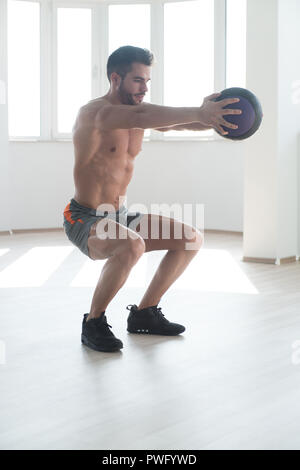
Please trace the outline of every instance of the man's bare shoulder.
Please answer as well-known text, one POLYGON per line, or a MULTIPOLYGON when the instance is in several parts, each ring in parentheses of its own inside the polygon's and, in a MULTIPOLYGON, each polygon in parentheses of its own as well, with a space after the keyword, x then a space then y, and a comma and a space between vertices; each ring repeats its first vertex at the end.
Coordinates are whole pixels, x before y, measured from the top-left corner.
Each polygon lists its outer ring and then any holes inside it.
POLYGON ((98 99, 91 100, 87 103, 81 107, 79 111, 83 114, 96 113, 102 109, 106 106, 112 106, 112 104, 107 100, 103 98, 96 98, 98 99))
POLYGON ((74 124, 73 130, 83 127, 89 127, 94 125, 97 116, 102 109, 107 106, 111 106, 110 102, 103 98, 98 98, 88 102, 80 107, 77 114, 76 120, 74 124))

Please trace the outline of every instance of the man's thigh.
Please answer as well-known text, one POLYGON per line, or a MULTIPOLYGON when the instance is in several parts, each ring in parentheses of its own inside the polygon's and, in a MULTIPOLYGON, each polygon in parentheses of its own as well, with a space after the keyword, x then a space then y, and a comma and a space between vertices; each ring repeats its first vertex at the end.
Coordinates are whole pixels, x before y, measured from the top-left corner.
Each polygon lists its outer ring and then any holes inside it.
POLYGON ((144 240, 146 248, 145 252, 157 250, 175 250, 196 249, 199 244, 200 234, 195 228, 187 224, 185 224, 175 219, 155 214, 145 214, 140 222, 136 227, 135 230, 144 240))
POLYGON ((105 218, 94 223, 91 227, 88 239, 88 246, 89 256, 93 259, 105 259, 121 252, 121 251, 131 247, 137 242, 138 243, 141 238, 136 232, 125 226, 107 218, 105 218))

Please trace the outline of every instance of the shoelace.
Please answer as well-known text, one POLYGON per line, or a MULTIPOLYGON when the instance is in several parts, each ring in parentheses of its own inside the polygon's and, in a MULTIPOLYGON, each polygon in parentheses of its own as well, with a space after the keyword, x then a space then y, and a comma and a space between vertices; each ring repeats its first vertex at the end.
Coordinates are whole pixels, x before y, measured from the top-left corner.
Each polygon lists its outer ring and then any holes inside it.
POLYGON ((113 327, 106 322, 108 321, 104 321, 103 324, 105 326, 107 326, 111 328, 113 327))
POLYGON ((165 316, 162 312, 162 308, 160 307, 156 307, 156 310, 155 308, 153 309, 152 310, 156 316, 160 318, 164 323, 169 323, 169 322, 165 317, 165 316))
MULTIPOLYGON (((135 310, 139 310, 137 308, 137 305, 135 304, 130 304, 126 307, 127 310, 131 310, 131 309, 135 310)), ((163 315, 161 311, 161 307, 156 307, 157 311, 158 309, 162 315, 163 315)), ((155 307, 151 307, 152 311, 155 311, 155 307)))
POLYGON ((156 309, 153 309, 154 312, 160 314, 158 315, 163 315, 164 317, 164 315, 161 310, 161 307, 156 307, 156 309))
MULTIPOLYGON (((170 323, 165 317, 165 316, 162 312, 162 307, 152 307, 151 309, 154 314, 155 315, 159 318, 165 323, 170 323)), ((131 304, 126 307, 127 310, 131 310, 133 307, 133 310, 137 310, 137 305, 133 304, 131 304)))
POLYGON ((100 326, 103 325, 103 326, 107 326, 111 328, 112 328, 112 326, 108 324, 106 319, 102 320, 102 318, 98 318, 100 319, 95 319, 93 320, 97 321, 95 322, 99 324, 100 323, 100 326), (102 321, 99 322, 99 321, 100 320, 102 321))
POLYGON ((126 308, 128 310, 132 310, 130 309, 134 307, 136 310, 137 306, 133 304, 129 304, 126 308))

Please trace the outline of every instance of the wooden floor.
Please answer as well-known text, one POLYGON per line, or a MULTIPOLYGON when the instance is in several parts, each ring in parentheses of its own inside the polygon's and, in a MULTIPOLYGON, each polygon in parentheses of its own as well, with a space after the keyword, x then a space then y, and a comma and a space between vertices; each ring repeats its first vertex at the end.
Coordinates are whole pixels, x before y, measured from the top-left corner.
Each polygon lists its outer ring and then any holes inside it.
POLYGON ((130 335, 126 330, 128 312, 125 305, 139 302, 165 251, 145 253, 132 271, 124 286, 110 304, 106 313, 114 334, 124 342, 123 351, 116 353, 98 353, 83 346, 80 341, 82 315, 89 311, 92 295, 104 261, 92 262, 70 243, 62 231, 0 236, 0 288, 1 302, 0 325, 0 449, 7 449, 300 449, 300 262, 280 266, 242 262, 242 235, 206 233, 204 246, 185 271, 164 296, 160 304, 167 319, 184 324, 187 330, 179 337, 143 336, 130 335))

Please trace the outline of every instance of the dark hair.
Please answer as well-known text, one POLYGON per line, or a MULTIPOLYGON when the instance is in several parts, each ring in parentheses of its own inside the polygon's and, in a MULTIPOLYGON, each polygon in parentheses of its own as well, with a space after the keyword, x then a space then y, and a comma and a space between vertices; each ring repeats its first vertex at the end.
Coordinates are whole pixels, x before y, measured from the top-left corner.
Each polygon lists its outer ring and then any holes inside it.
POLYGON ((114 51, 109 57, 107 63, 107 76, 110 83, 110 76, 112 72, 116 72, 124 79, 127 73, 131 71, 131 65, 135 62, 150 66, 153 64, 154 58, 153 54, 147 49, 126 45, 128 46, 123 46, 114 51))

